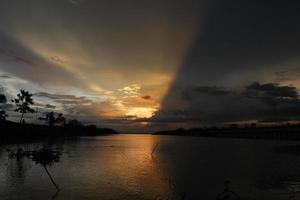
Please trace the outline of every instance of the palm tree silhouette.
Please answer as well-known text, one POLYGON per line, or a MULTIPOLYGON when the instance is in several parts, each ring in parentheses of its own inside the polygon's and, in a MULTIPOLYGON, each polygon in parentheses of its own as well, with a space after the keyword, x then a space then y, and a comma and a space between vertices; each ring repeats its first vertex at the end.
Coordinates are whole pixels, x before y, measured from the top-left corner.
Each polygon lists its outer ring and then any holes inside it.
POLYGON ((18 95, 17 93, 18 98, 11 101, 14 102, 16 105, 17 109, 15 109, 15 112, 20 112, 21 114, 20 123, 21 123, 24 117, 24 114, 28 113, 32 113, 36 112, 29 106, 34 104, 32 97, 32 93, 31 95, 28 91, 23 90, 22 89, 18 95))

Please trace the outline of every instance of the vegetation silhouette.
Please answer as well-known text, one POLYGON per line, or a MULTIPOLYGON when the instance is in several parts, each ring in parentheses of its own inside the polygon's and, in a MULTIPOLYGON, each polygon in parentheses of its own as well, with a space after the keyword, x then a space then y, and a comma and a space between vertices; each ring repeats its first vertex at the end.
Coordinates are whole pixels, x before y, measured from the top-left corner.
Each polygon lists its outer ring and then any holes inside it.
POLYGON ((7 115, 5 111, 1 109, 0 112, 0 121, 5 121, 7 116, 7 115))
POLYGON ((0 88, 0 117, 0 121, 5 121, 7 116, 6 111, 2 108, 2 104, 3 106, 7 101, 7 99, 5 95, 3 94, 1 94, 4 90, 3 88, 0 88))
POLYGON ((6 96, 2 94, 0 94, 0 103, 6 103, 7 101, 6 96))
POLYGON ((65 126, 66 124, 66 119, 63 115, 63 113, 59 113, 57 118, 56 116, 55 118, 55 114, 52 110, 52 112, 45 113, 46 115, 46 117, 45 118, 41 117, 37 118, 40 120, 45 121, 45 124, 51 126, 65 126))
POLYGON ((34 106, 34 102, 33 95, 29 91, 21 90, 19 94, 17 94, 17 98, 12 100, 16 107, 15 112, 21 113, 21 115, 19 123, 14 122, 6 120, 7 116, 6 112, 1 106, 6 104, 7 100, 5 95, 1 93, 4 89, 0 89, 0 144, 3 143, 9 143, 28 142, 36 140, 46 140, 59 139, 68 137, 87 136, 95 136, 107 134, 116 134, 117 132, 111 129, 107 128, 98 128, 94 125, 90 125, 86 126, 76 119, 70 119, 68 122, 63 113, 56 113, 52 111, 45 113, 47 117, 37 117, 38 112, 36 112, 36 119, 40 120, 45 121, 45 125, 33 124, 34 123, 29 124, 25 123, 24 115, 27 113, 33 113, 36 111, 30 106, 34 106))
POLYGON ((29 113, 33 113, 35 112, 30 106, 34 104, 32 97, 32 94, 27 91, 23 90, 20 90, 20 93, 18 94, 17 95, 18 98, 11 101, 14 102, 17 108, 16 107, 15 112, 20 112, 21 114, 20 123, 22 123, 24 118, 24 114, 29 113))
POLYGON ((39 117, 39 120, 45 121, 45 124, 50 126, 54 126, 55 121, 54 112, 48 112, 50 113, 45 113, 46 117, 45 118, 41 117, 39 117))
POLYGON ((58 113, 58 116, 55 120, 56 124, 59 126, 65 126, 66 124, 66 119, 61 112, 59 115, 58 113))
POLYGON ((1 105, 3 104, 5 104, 7 101, 6 96, 2 94, 0 94, 0 105, 1 106, 0 109, 0 121, 5 121, 7 116, 6 112, 2 107, 1 105))
POLYGON ((79 127, 83 126, 81 122, 76 119, 73 119, 68 121, 68 125, 75 127, 79 127))

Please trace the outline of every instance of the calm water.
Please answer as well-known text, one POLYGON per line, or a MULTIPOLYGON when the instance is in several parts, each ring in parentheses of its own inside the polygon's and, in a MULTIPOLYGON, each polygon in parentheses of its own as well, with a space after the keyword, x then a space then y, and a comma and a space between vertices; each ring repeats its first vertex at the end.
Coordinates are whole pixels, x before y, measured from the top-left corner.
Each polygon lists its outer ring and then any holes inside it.
POLYGON ((216 199, 216 196, 224 190, 224 181, 230 180, 230 189, 241 196, 241 199, 296 199, 300 198, 297 192, 300 188, 300 154, 297 142, 279 141, 206 138, 166 136, 138 135, 113 135, 115 136, 85 137, 76 140, 53 144, 31 144, 27 148, 32 149, 39 148, 46 145, 63 151, 61 162, 55 164, 48 169, 61 189, 57 196, 53 196, 56 191, 42 167, 26 159, 17 160, 8 158, 6 148, 24 147, 24 145, 0 146, 0 200, 19 200, 50 199, 54 198, 58 200, 68 199, 77 200, 89 199, 106 200, 121 200, 181 199, 186 192, 186 199, 216 199), (151 153, 156 143, 158 146, 155 152, 151 157, 151 153))

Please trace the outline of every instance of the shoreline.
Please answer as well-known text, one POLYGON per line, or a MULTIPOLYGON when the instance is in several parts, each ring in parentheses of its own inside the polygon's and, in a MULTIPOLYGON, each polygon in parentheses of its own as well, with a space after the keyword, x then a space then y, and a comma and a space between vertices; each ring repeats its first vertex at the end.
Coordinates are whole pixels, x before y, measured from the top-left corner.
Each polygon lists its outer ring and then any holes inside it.
POLYGON ((38 141, 45 140, 49 141, 63 139, 80 137, 81 136, 99 136, 113 134, 120 134, 113 129, 105 128, 98 128, 94 126, 62 126, 64 127, 54 126, 39 125, 31 124, 19 124, 12 122, 6 122, 0 124, 0 143, 17 143, 38 141))
POLYGON ((300 141, 300 125, 295 125, 293 126, 285 126, 263 127, 257 127, 235 128, 203 128, 185 129, 181 129, 162 131, 151 133, 154 135, 162 135, 183 136, 207 137, 218 138, 229 138, 252 139, 261 139, 284 140, 291 140, 300 141))

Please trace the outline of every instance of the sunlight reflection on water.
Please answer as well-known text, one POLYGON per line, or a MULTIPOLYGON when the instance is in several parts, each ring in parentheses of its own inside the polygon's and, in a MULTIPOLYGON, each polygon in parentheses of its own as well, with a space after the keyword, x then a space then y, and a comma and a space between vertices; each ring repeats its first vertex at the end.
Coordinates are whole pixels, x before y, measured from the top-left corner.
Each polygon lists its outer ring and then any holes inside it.
MULTIPOLYGON (((83 137, 77 140, 73 140, 51 144, 39 143, 28 145, 30 149, 39 148, 44 145, 64 151, 60 162, 48 168, 62 190, 55 199, 128 199, 132 200, 139 199, 143 200, 158 199, 181 199, 185 193, 187 199, 215 199, 218 194, 224 191, 224 181, 230 180, 230 189, 238 194, 244 199, 297 199, 300 186, 300 160, 297 155, 281 149, 290 149, 285 147, 297 144, 296 142, 206 138, 141 135, 112 135, 114 136, 90 137, 83 137), (158 144, 157 148, 151 156, 153 148, 158 144)), ((50 199, 55 193, 55 189, 49 180, 42 167, 26 159, 8 160, 6 149, 20 147, 24 145, 3 146, 0 150, 0 199, 50 199)))

